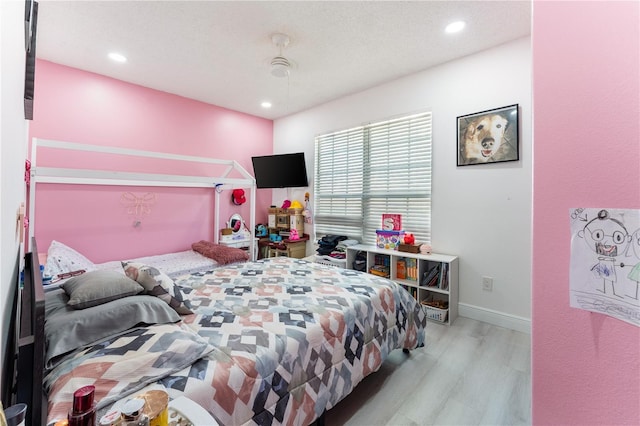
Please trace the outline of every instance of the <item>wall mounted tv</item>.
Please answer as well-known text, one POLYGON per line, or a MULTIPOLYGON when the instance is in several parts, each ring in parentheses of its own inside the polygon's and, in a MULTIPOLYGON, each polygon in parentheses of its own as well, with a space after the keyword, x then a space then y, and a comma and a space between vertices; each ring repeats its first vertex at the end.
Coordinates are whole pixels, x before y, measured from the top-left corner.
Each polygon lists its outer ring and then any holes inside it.
POLYGON ((284 154, 265 156, 260 156, 252 157, 252 161, 253 165, 257 188, 276 188, 307 187, 308 183, 304 153, 298 153, 284 154))

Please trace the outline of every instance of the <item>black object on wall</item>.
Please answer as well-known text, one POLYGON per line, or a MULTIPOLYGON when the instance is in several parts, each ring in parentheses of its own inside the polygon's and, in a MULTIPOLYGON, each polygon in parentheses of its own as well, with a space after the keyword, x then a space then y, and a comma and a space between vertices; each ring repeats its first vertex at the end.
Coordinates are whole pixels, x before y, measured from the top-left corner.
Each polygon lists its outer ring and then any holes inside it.
POLYGON ((35 81, 36 47, 37 20, 38 14, 38 5, 37 1, 31 0, 25 0, 25 44, 26 56, 24 94, 24 107, 25 119, 29 120, 33 120, 34 87, 35 81))

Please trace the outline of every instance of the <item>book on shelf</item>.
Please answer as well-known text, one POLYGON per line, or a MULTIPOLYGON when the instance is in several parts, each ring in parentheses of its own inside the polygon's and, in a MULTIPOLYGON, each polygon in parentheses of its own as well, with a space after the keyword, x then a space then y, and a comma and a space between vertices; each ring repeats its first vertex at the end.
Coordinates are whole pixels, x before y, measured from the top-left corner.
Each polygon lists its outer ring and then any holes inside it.
POLYGON ((443 273, 442 274, 442 278, 440 282, 440 288, 444 290, 448 290, 449 288, 449 264, 444 263, 442 266, 443 273))
POLYGON ((413 298, 417 300, 418 296, 418 292, 417 288, 408 286, 406 285, 401 285, 402 288, 406 290, 409 294, 411 294, 413 298))
POLYGON ((407 258, 406 261, 407 279, 414 281, 418 281, 418 265, 417 260, 414 258, 407 258))
POLYGON ((421 285, 425 287, 432 287, 438 284, 437 283, 440 271, 440 264, 438 263, 433 265, 425 272, 424 272, 422 281, 421 285))
POLYGON ((380 265, 389 266, 390 264, 390 256, 386 255, 376 254, 374 258, 374 264, 376 265, 380 265))
POLYGON ((396 275, 398 279, 406 279, 407 277, 407 262, 403 259, 398 259, 397 261, 396 268, 397 270, 396 275))

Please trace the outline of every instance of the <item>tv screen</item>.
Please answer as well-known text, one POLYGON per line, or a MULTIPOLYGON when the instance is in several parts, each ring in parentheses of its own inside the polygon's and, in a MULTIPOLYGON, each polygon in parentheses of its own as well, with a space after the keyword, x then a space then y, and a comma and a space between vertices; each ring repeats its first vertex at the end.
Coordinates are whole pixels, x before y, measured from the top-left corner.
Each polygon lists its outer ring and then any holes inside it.
POLYGON ((257 188, 275 188, 306 187, 308 184, 304 152, 296 153, 265 156, 252 157, 252 161, 253 165, 257 188))

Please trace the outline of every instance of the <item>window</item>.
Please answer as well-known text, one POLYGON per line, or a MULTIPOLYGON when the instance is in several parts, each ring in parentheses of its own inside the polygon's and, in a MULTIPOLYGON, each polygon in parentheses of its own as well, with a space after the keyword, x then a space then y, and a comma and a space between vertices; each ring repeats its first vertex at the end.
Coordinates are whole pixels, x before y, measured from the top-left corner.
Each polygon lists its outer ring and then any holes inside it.
POLYGON ((315 137, 315 230, 317 234, 328 234, 345 235, 359 240, 368 245, 375 242, 375 230, 381 228, 382 213, 397 213, 402 215, 403 230, 414 234, 417 241, 430 243, 431 175, 431 112, 409 116, 363 126, 315 137))

